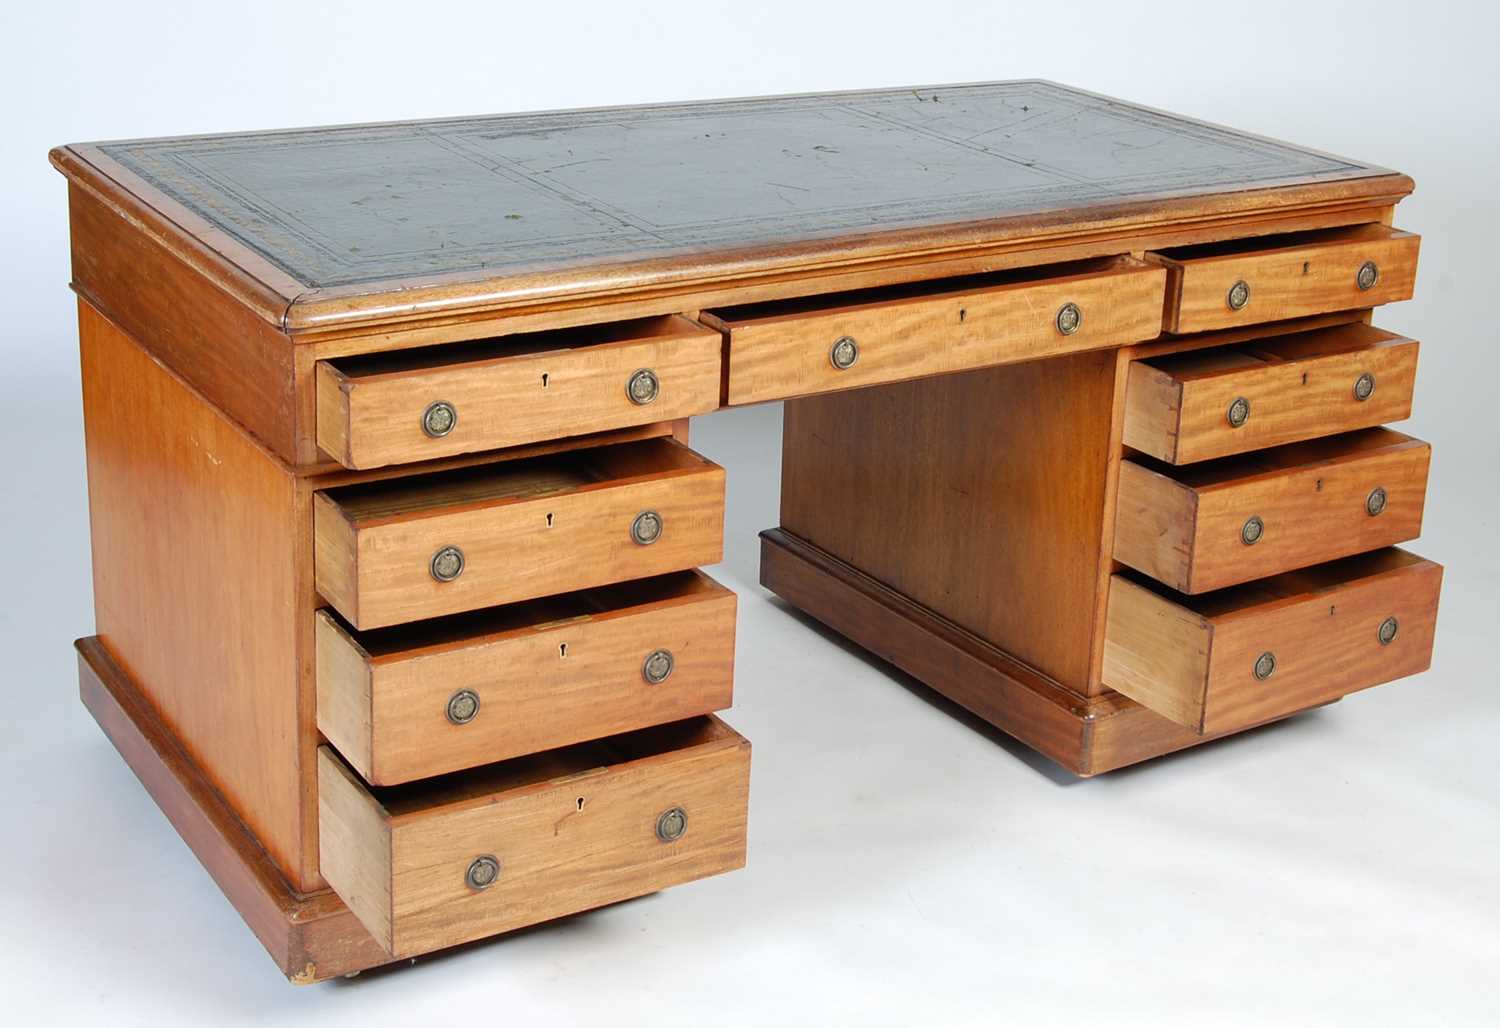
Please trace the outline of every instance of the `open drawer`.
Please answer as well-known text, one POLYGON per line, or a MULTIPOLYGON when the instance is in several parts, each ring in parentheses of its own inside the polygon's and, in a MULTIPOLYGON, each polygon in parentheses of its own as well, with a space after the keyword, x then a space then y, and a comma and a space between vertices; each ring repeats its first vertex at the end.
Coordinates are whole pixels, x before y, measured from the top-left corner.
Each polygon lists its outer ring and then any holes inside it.
POLYGON ((930 283, 762 303, 705 312, 704 321, 721 326, 728 341, 727 398, 730 404, 744 404, 892 382, 1153 339, 1160 334, 1165 274, 1161 268, 1129 257, 1114 257, 930 283))
POLYGON ((1430 665, 1442 567, 1400 549, 1387 549, 1190 598, 1123 573, 1112 577, 1107 614, 1103 683, 1166 718, 1205 734, 1236 730, 1331 701, 1352 692, 1422 671, 1430 665))
POLYGON ((698 415, 719 407, 721 348, 719 333, 675 315, 317 362, 317 445, 348 468, 363 469, 493 449, 698 415))
POLYGON ((1381 427, 1183 467, 1174 467, 1139 457, 1121 463, 1114 545, 1115 559, 1185 593, 1200 593, 1410 540, 1420 536, 1431 450, 1426 443, 1381 427))
POLYGON ((381 789, 367 787, 328 746, 318 750, 320 861, 323 876, 375 938, 395 957, 416 955, 631 898, 744 866, 751 745, 723 722, 710 715, 426 781, 381 789))
POLYGON ((331 612, 319 611, 316 629, 318 728, 365 780, 376 785, 397 784, 724 709, 732 704, 736 598, 734 593, 695 570, 413 624, 358 633, 331 612))
POLYGON ((314 495, 314 562, 317 591, 355 628, 365 630, 718 563, 722 556, 724 471, 674 440, 662 438, 323 490, 314 495))
POLYGON ((1411 298, 1414 286, 1420 237, 1379 224, 1353 226, 1166 249, 1152 255, 1168 270, 1165 327, 1171 333, 1192 333, 1368 307, 1411 298))
POLYGON ((1232 346, 1193 350, 1132 362, 1129 370, 1123 440, 1127 446, 1172 464, 1184 464, 1399 421, 1410 416, 1418 352, 1417 342, 1359 322, 1269 338, 1232 346))

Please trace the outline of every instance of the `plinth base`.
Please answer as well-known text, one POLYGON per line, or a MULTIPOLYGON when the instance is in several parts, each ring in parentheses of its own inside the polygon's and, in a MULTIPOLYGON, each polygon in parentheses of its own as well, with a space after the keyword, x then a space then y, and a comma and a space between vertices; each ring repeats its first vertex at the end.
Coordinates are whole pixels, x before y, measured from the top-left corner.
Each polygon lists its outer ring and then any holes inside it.
POLYGON ((761 533, 761 584, 807 614, 1080 776, 1092 776, 1231 734, 1199 735, 1114 692, 1088 698, 1052 681, 998 649, 803 539, 778 528, 761 533))
POLYGON ((198 768, 96 636, 78 640, 80 691, 83 703, 173 825, 286 976, 294 983, 306 984, 363 970, 394 961, 331 890, 305 895, 294 891, 251 833, 198 768))

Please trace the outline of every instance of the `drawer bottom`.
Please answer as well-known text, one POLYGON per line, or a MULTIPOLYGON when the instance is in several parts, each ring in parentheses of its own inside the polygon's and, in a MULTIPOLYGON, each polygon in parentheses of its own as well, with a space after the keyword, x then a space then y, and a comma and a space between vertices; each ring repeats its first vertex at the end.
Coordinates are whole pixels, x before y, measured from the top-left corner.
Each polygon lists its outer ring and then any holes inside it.
POLYGON ((1112 579, 1108 604, 1103 683, 1167 718, 1201 733, 1231 730, 1337 699, 1347 694, 1420 672, 1430 665, 1442 567, 1401 549, 1390 548, 1195 596, 1184 596, 1156 583, 1117 573, 1112 579))
POLYGON ((380 944, 394 956, 416 955, 649 893, 743 866, 745 860, 750 744, 717 718, 709 715, 401 786, 371 789, 326 745, 318 751, 321 873, 380 944))

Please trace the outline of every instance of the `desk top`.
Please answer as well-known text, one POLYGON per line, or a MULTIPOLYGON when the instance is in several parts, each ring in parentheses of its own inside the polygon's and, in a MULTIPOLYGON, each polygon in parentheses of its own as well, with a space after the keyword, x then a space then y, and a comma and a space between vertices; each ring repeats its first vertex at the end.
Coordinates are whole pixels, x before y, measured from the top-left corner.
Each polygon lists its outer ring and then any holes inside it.
POLYGON ((128 213, 148 212, 158 234, 215 268, 230 288, 288 330, 425 312, 473 309, 727 281, 747 275, 827 275, 895 252, 939 254, 1134 224, 1180 221, 1410 192, 1411 181, 1378 167, 1260 138, 1045 82, 1021 81, 73 145, 53 152, 55 165, 128 213))

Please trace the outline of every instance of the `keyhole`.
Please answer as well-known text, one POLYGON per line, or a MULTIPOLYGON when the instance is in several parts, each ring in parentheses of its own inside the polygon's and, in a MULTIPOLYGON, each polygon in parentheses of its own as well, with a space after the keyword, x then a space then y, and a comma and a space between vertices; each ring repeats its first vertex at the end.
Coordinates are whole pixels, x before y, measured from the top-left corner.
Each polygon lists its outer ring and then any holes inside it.
POLYGON ((549 379, 550 376, 549 373, 543 373, 541 377, 542 385, 544 389, 548 387, 549 379))
POLYGON ((554 516, 553 512, 548 512, 545 517, 546 519, 546 527, 553 527, 554 516))
POLYGON ((563 643, 559 645, 559 657, 564 660, 567 656, 567 643, 563 643))
POLYGON ((582 812, 585 805, 585 798, 581 796, 576 799, 576 808, 578 812, 582 812))
POLYGON ((1310 262, 1304 262, 1302 272, 1304 275, 1309 274, 1310 268, 1310 262))
POLYGON ((966 317, 966 309, 960 309, 959 314, 959 318, 960 322, 965 321, 966 317))

